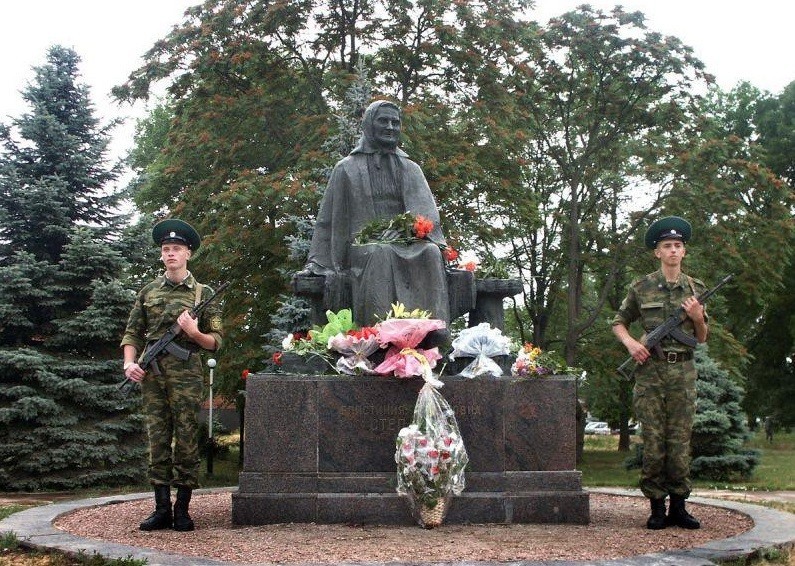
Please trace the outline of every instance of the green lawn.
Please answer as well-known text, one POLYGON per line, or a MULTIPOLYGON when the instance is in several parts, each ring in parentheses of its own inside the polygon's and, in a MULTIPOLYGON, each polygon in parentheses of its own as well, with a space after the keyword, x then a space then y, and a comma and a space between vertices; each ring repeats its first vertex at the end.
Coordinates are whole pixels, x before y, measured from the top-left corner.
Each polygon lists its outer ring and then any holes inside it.
MULTIPOLYGON (((774 491, 785 490, 795 490, 795 433, 777 434, 771 444, 765 441, 763 432, 760 431, 748 445, 762 452, 760 462, 750 480, 719 483, 701 480, 694 481, 694 488, 711 489, 760 490, 774 491)), ((597 436, 587 435, 583 457, 578 467, 583 472, 583 485, 593 487, 608 486, 637 487, 638 470, 625 470, 623 463, 630 453, 617 451, 618 437, 613 435, 607 436, 597 436)))
POLYGON ((617 452, 618 436, 612 435, 586 435, 583 456, 577 468, 582 472, 584 485, 591 487, 615 486, 620 487, 636 487, 638 482, 638 470, 625 470, 623 462, 629 456, 630 452, 617 452))

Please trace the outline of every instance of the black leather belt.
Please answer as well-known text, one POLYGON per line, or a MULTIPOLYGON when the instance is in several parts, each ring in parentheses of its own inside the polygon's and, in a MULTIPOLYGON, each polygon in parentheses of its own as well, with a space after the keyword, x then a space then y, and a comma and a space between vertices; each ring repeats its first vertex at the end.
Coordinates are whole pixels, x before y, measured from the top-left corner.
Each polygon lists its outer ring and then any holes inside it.
POLYGON ((681 352, 669 351, 667 352, 663 352, 662 360, 670 363, 674 363, 688 361, 693 359, 693 352, 681 352))

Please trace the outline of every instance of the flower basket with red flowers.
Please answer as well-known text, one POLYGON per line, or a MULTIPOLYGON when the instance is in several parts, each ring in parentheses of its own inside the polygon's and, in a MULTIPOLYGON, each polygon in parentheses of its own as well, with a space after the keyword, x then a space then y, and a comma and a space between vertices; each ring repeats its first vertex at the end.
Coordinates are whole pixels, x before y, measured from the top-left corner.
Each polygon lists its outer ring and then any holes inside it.
POLYGON ((433 528, 441 525, 449 508, 449 502, 453 495, 459 495, 465 487, 464 471, 469 460, 453 410, 434 386, 428 382, 421 388, 415 407, 411 425, 400 430, 396 440, 397 492, 407 497, 414 516, 419 525, 425 528, 433 528))

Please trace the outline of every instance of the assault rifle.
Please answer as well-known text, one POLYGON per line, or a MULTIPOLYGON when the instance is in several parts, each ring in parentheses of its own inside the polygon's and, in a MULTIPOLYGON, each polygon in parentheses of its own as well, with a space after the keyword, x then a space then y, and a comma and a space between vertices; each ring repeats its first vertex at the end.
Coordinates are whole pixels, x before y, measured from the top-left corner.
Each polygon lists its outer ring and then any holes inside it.
MULTIPOLYGON (((668 319, 647 334, 644 344, 648 350, 652 350, 661 357, 663 356, 661 344, 663 339, 670 337, 687 346, 693 348, 698 344, 697 339, 681 330, 680 326, 686 318, 684 307, 680 306, 668 319)), ((637 368, 637 364, 633 357, 629 357, 616 370, 629 381, 637 368), (632 366, 631 370, 627 369, 632 366)), ((703 305, 718 289, 727 283, 734 277, 732 273, 725 277, 713 288, 704 292, 697 297, 698 302, 703 305)))
MULTIPOLYGON (((191 354, 191 350, 185 348, 174 342, 177 337, 183 330, 176 321, 165 333, 162 337, 155 342, 148 345, 141 359, 138 363, 141 368, 145 371, 150 371, 156 375, 161 375, 160 369, 157 363, 157 358, 165 352, 170 354, 183 361, 188 360, 191 354)), ((190 309, 189 313, 192 318, 197 318, 208 305, 212 302, 229 286, 230 282, 225 282, 208 298, 200 302, 190 309)), ((118 387, 121 391, 131 380, 125 376, 125 380, 118 387)))

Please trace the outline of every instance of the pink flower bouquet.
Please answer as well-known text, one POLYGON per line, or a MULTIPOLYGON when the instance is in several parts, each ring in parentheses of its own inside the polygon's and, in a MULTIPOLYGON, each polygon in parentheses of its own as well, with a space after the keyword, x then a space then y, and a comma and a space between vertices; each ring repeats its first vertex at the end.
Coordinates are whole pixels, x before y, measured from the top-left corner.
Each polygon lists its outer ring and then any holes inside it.
POLYGON ((442 357, 437 347, 426 350, 417 348, 420 342, 432 331, 446 328, 445 322, 437 319, 415 318, 392 318, 381 322, 376 325, 378 340, 382 347, 389 347, 384 361, 373 370, 377 373, 383 375, 393 374, 398 377, 405 377, 422 376, 428 381, 435 381, 439 387, 441 382, 433 379, 431 370, 436 366, 436 362, 442 357))

